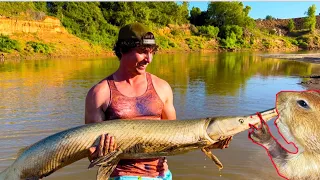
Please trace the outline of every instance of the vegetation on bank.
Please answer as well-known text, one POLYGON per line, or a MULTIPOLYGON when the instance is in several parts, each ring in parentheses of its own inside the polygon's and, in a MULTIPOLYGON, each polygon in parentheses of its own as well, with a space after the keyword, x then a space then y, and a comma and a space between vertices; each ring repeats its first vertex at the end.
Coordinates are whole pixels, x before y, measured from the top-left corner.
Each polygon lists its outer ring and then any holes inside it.
POLYGON ((30 41, 26 43, 26 47, 25 50, 29 52, 41 53, 48 54, 52 52, 54 48, 54 47, 43 43, 31 41, 30 41))
POLYGON ((16 40, 10 39, 9 36, 0 35, 0 52, 10 53, 14 51, 15 50, 19 52, 20 52, 23 50, 27 53, 39 53, 48 54, 54 51, 54 47, 53 45, 49 45, 39 42, 29 41, 24 44, 16 40))
POLYGON ((4 52, 9 53, 13 51, 14 50, 20 51, 21 49, 20 44, 17 40, 13 40, 9 38, 9 36, 0 35, 0 52, 4 52))
MULTIPOLYGON (((20 19, 35 20, 41 20, 47 15, 57 17, 69 32, 94 45, 100 46, 107 50, 111 50, 116 40, 119 28, 131 22, 142 22, 154 32, 161 49, 185 49, 198 50, 202 49, 211 50, 238 50, 242 49, 263 50, 291 48, 300 48, 304 49, 320 47, 320 37, 317 32, 316 25, 316 6, 312 5, 306 12, 305 24, 304 29, 297 29, 293 20, 290 20, 286 28, 287 33, 281 34, 273 29, 264 29, 258 28, 255 20, 248 16, 251 7, 245 6, 240 2, 210 2, 206 11, 201 11, 198 7, 193 7, 189 12, 188 7, 188 2, 179 3, 175 2, 0 2, 0 14, 4 16, 20 19)), ((5 52, 10 52, 14 50, 21 51, 49 54, 55 50, 54 45, 34 41, 30 42, 21 43, 6 36, 0 36, 0 51, 5 52)), ((267 15, 266 20, 276 20, 271 15, 267 15)))

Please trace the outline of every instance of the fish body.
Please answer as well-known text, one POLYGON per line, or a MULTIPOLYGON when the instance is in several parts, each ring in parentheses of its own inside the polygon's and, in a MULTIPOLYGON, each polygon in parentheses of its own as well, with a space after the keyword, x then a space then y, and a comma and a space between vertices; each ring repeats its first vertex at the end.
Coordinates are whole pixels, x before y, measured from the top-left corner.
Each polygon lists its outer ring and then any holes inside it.
MULTIPOLYGON (((112 120, 99 123, 83 125, 60 132, 47 137, 28 147, 15 161, 15 162, 0 174, 0 180, 39 179, 47 176, 59 169, 79 160, 88 157, 89 153, 88 149, 92 146, 98 144, 101 134, 109 134, 115 137, 118 145, 118 150, 91 163, 91 165, 102 165, 103 169, 104 178, 108 177, 120 159, 139 159, 173 155, 185 153, 197 149, 202 149, 207 155, 219 165, 219 160, 214 157, 209 150, 211 145, 236 134, 249 128, 249 124, 256 124, 260 122, 259 118, 255 115, 248 116, 226 117, 209 118, 192 120, 159 121, 155 120, 112 120)), ((272 109, 262 113, 263 119, 270 119, 277 116, 276 110, 272 109)))

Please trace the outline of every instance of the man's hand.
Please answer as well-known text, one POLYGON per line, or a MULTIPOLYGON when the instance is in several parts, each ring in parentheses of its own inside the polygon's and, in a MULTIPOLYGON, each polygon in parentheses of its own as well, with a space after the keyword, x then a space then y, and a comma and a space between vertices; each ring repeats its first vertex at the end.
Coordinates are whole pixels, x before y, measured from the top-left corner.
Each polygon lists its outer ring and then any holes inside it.
POLYGON ((108 134, 102 134, 100 138, 100 142, 99 143, 97 146, 93 146, 89 148, 89 159, 90 161, 102 156, 104 156, 111 152, 116 150, 117 146, 114 136, 112 136, 108 134))
POLYGON ((230 143, 233 138, 233 136, 229 137, 223 140, 217 142, 213 144, 210 148, 211 149, 221 149, 228 148, 230 143))

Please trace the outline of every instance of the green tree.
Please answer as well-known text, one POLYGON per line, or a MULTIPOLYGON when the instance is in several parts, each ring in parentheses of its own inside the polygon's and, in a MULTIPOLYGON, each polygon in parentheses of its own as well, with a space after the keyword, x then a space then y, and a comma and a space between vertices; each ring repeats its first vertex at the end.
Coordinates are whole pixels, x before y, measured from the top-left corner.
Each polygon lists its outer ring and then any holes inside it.
POLYGON ((249 12, 250 12, 251 8, 250 6, 246 6, 243 10, 244 10, 245 16, 248 16, 249 12))
POLYGON ((287 26, 290 33, 291 32, 295 29, 295 24, 293 20, 291 19, 290 19, 287 26))
POLYGON ((68 29, 68 31, 83 39, 87 40, 92 43, 99 44, 110 48, 115 41, 118 28, 110 24, 105 20, 100 8, 100 2, 50 2, 47 7, 48 13, 59 18, 64 26, 68 29))
POLYGON ((192 7, 192 8, 190 12, 190 23, 192 24, 196 24, 197 18, 201 15, 201 11, 200 8, 196 7, 192 7))
POLYGON ((209 19, 207 11, 201 11, 199 15, 198 16, 194 16, 190 15, 193 17, 190 17, 190 23, 195 25, 196 26, 202 26, 211 25, 207 22, 209 22, 209 19))
POLYGON ((312 31, 314 31, 316 26, 316 16, 315 14, 316 10, 316 6, 314 3, 313 5, 309 7, 307 12, 304 13, 307 14, 307 18, 306 16, 305 21, 304 23, 305 27, 311 30, 312 31))
POLYGON ((184 2, 179 5, 175 2, 101 2, 100 7, 103 15, 106 21, 111 24, 117 26, 123 26, 126 24, 137 21, 138 22, 142 22, 145 24, 155 24, 159 25, 178 24, 184 24, 188 22, 189 11, 188 8, 188 2, 184 2))
POLYGON ((188 23, 189 15, 189 9, 188 11, 189 3, 187 2, 183 2, 178 8, 178 12, 176 18, 176 22, 174 23, 179 24, 183 24, 188 23))
POLYGON ((45 2, 33 2, 36 10, 42 11, 43 12, 47 12, 47 3, 45 2))
POLYGON ((276 19, 270 15, 267 15, 265 19, 267 20, 271 20, 276 19))
POLYGON ((26 13, 29 9, 29 11, 33 11, 37 9, 36 8, 33 2, 1 2, 0 5, 0 15, 22 19, 30 19, 30 17, 26 17, 26 13))
MULTIPOLYGON (((104 2, 47 2, 47 13, 60 19, 62 23, 68 30, 70 32, 83 39, 87 40, 92 43, 102 45, 106 47, 111 48, 116 40, 119 27, 123 26, 129 23, 136 22, 141 22, 151 27, 158 27, 165 26, 169 24, 183 24, 188 23, 189 14, 188 7, 188 2, 184 2, 180 4, 173 2, 111 2, 108 1, 104 2)), ((45 9, 42 2, 35 5, 39 9, 45 9)))
POLYGON ((248 25, 248 21, 251 19, 248 15, 251 8, 247 6, 244 8, 242 3, 240 2, 211 2, 209 3, 207 12, 209 17, 208 23, 215 26, 219 27, 219 28, 226 25, 237 25, 243 27, 247 26, 248 25))
POLYGON ((219 34, 219 29, 218 27, 210 26, 199 26, 198 29, 200 34, 204 35, 210 38, 217 38, 218 32, 219 34))

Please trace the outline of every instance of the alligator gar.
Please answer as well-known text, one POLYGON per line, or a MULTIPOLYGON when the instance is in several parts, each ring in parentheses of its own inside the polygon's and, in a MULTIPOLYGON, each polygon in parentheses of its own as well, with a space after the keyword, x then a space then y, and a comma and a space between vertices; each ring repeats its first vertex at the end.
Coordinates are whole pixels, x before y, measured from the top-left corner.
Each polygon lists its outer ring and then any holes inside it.
MULTIPOLYGON (((115 168, 120 159, 138 159, 168 156, 185 153, 193 150, 200 149, 222 169, 222 164, 210 151, 214 143, 221 141, 249 128, 249 124, 257 125, 260 121, 259 117, 255 114, 247 116, 213 117, 200 119, 188 120, 163 121, 155 120, 112 120, 99 123, 89 124, 84 125, 65 130, 47 137, 30 146, 24 150, 11 166, 0 173, 0 180, 41 179, 64 167, 81 159, 88 157, 90 147, 98 144, 101 134, 109 134, 115 137, 118 145, 117 150, 110 153, 91 162, 89 166, 100 165, 97 175, 97 179, 107 179, 115 168)), ((271 109, 260 113, 265 120, 269 120, 277 116, 275 109, 271 109)))

